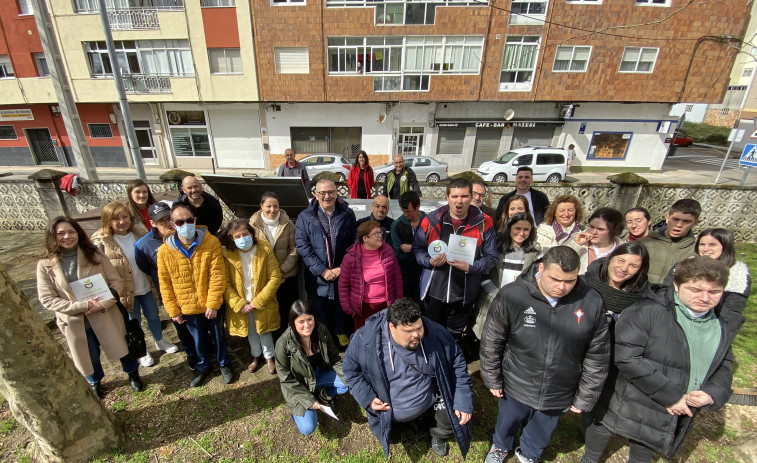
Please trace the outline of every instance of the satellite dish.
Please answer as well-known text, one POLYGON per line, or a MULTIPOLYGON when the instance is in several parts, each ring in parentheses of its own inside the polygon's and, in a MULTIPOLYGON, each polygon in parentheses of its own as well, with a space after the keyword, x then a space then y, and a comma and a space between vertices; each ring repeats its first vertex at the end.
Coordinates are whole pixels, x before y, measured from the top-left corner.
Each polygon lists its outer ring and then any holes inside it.
POLYGON ((388 114, 381 112, 378 117, 378 121, 381 125, 382 124, 385 122, 387 115, 388 114))
POLYGON ((509 109, 505 111, 504 115, 504 119, 508 121, 512 119, 514 117, 515 113, 516 112, 512 109, 509 109))

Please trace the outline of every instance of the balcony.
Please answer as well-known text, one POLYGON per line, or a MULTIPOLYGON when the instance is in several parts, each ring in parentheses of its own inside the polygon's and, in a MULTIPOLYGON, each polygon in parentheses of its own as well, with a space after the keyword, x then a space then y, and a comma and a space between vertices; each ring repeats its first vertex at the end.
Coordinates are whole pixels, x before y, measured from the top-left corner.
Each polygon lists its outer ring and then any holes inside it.
POLYGON ((148 30, 159 29, 159 24, 157 10, 153 8, 123 8, 125 9, 108 10, 107 13, 111 30, 148 30))
POLYGON ((169 76, 157 75, 133 74, 125 74, 122 76, 126 93, 133 94, 157 94, 172 93, 171 85, 169 76))

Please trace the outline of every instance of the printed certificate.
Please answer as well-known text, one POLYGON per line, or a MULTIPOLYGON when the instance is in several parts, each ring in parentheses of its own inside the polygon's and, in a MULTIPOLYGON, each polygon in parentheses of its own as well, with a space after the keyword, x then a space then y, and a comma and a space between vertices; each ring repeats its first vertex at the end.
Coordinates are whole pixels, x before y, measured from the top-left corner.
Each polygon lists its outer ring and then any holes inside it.
POLYGON ((446 259, 453 262, 459 260, 472 265, 474 262, 475 253, 478 239, 459 235, 450 235, 447 250, 446 259))
POLYGON ((101 301, 106 300, 113 299, 113 296, 109 289, 107 283, 100 273, 75 281, 71 282, 70 286, 78 302, 85 302, 96 297, 101 301))

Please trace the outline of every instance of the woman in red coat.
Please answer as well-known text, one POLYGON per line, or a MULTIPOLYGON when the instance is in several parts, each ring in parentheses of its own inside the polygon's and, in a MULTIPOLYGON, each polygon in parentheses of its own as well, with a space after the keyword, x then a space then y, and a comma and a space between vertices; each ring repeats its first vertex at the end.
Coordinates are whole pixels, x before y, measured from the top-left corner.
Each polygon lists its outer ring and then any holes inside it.
POLYGON ((374 185, 374 176, 372 168, 370 167, 368 157, 365 151, 360 150, 354 164, 350 171, 348 181, 348 185, 350 192, 350 198, 355 199, 372 199, 371 190, 374 185))
POLYGON ((368 221, 363 223, 358 227, 357 242, 349 248, 341 264, 340 278, 338 287, 341 306, 344 313, 353 317, 356 330, 364 325, 367 318, 391 305, 395 300, 403 297, 403 286, 401 273, 392 246, 383 241, 380 224, 375 221, 368 221))

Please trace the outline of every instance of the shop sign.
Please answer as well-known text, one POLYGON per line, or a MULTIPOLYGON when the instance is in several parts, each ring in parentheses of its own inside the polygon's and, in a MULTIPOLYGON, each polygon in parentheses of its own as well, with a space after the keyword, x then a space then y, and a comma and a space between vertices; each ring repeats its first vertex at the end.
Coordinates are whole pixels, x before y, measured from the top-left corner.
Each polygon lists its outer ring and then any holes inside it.
POLYGON ((512 126, 518 128, 518 127, 523 128, 535 128, 536 126, 536 122, 530 121, 532 122, 514 122, 513 121, 512 126))
POLYGON ((206 125, 206 123, 204 111, 168 111, 167 114, 169 125, 175 126, 182 125, 206 125))
POLYGON ((435 127, 458 127, 495 128, 530 128, 556 126, 563 126, 563 121, 518 121, 467 121, 463 122, 436 122, 435 127))
POLYGON ((4 110, 0 110, 0 121, 28 121, 35 120, 31 109, 6 109, 4 110))

